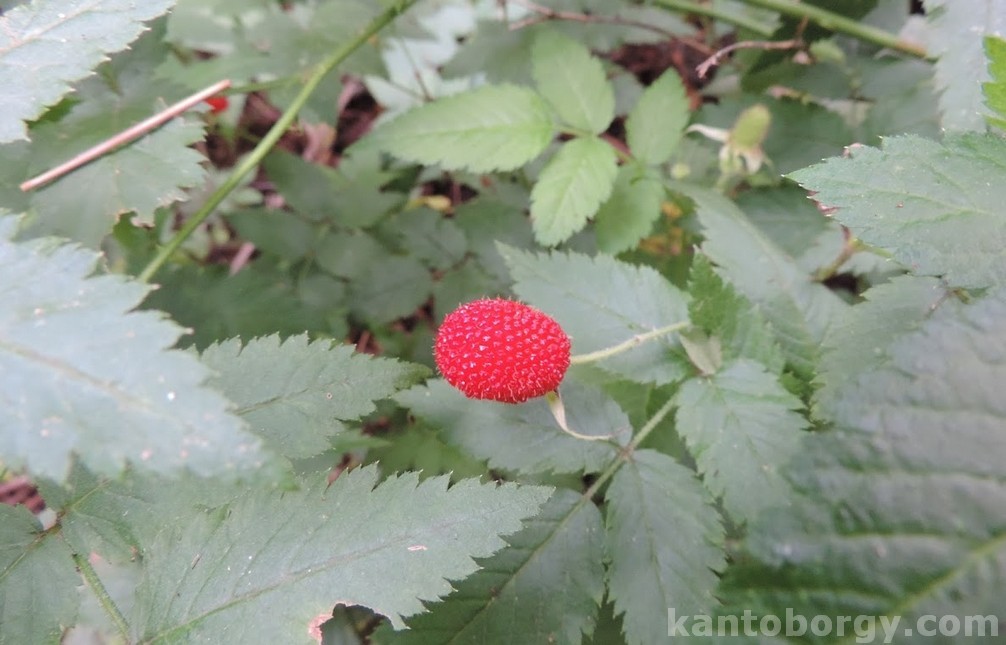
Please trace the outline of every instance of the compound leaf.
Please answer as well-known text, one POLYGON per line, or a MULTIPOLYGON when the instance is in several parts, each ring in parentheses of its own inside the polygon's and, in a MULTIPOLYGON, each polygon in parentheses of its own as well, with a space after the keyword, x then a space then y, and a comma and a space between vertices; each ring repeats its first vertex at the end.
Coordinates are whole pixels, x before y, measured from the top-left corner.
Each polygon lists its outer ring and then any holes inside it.
POLYGON ((1002 205, 1006 199, 1006 185, 1001 179, 1006 176, 1006 147, 1000 139, 974 134, 947 136, 943 144, 913 136, 885 139, 883 149, 861 148, 853 151, 850 158, 836 158, 791 174, 794 179, 815 193, 819 202, 839 209, 833 216, 864 242, 889 251, 895 259, 919 275, 942 276, 952 286, 973 288, 1001 284, 1006 280, 1006 264, 1001 251, 1006 242, 1006 220, 1002 216, 1002 205))
POLYGON ((688 97, 676 69, 672 67, 664 73, 643 92, 637 103, 627 117, 625 126, 628 145, 634 157, 643 163, 658 164, 666 162, 674 152, 680 140, 690 116, 688 97))
POLYGON ((531 217, 536 239, 543 245, 550 246, 564 241, 584 227, 588 219, 596 213, 598 208, 611 194, 617 171, 617 157, 612 146, 598 138, 578 138, 563 145, 555 156, 545 166, 531 192, 531 217))
POLYGON ((539 155, 553 138, 554 126, 547 105, 538 94, 528 89, 510 85, 482 86, 467 92, 446 97, 407 112, 378 129, 362 143, 366 146, 373 145, 404 160, 425 164, 438 164, 449 169, 468 169, 474 172, 516 169, 539 155))
POLYGON ((69 245, 58 246, 49 239, 19 244, 9 241, 17 222, 9 217, 0 220, 0 259, 3 309, 0 318, 0 450, 7 467, 27 467, 33 474, 63 481, 74 454, 96 473, 117 475, 129 464, 138 469, 166 473, 187 469, 202 475, 217 475, 261 468, 266 457, 257 438, 247 432, 240 420, 228 412, 229 403, 220 395, 202 386, 209 373, 192 355, 170 350, 183 330, 155 312, 131 312, 150 288, 115 276, 88 277, 94 270, 97 255, 69 245))
POLYGON ((913 627, 921 616, 977 616, 980 630, 989 630, 985 615, 1001 612, 1001 599, 1006 593, 1006 464, 1006 406, 999 391, 1006 374, 1006 292, 999 290, 963 309, 940 309, 916 331, 899 338, 889 349, 890 363, 848 381, 837 397, 834 419, 837 430, 807 435, 788 476, 800 493, 785 512, 767 512, 750 525, 746 551, 721 591, 735 612, 772 613, 770 608, 788 607, 796 614, 892 616, 913 627))
POLYGON ((611 563, 608 571, 609 591, 617 613, 622 615, 624 634, 629 645, 637 645, 660 642, 667 638, 669 607, 682 614, 707 614, 718 604, 713 595, 718 579, 716 573, 726 567, 723 547, 724 533, 711 499, 691 471, 668 456, 653 450, 637 450, 615 475, 605 497, 608 508, 606 527, 607 542, 611 563))
POLYGON ((313 642, 307 628, 320 616, 330 616, 334 604, 363 605, 389 618, 397 629, 404 627, 403 618, 424 611, 423 601, 432 601, 452 591, 448 580, 460 580, 476 571, 475 557, 486 557, 507 546, 500 536, 516 532, 524 519, 535 515, 552 492, 548 487, 484 484, 470 478, 448 487, 449 477, 430 478, 420 483, 413 472, 377 484, 377 467, 367 467, 342 474, 329 488, 324 480, 295 492, 254 491, 225 508, 197 514, 184 523, 169 525, 145 551, 145 575, 138 591, 135 627, 139 642, 217 640, 224 633, 233 642, 313 642), (374 584, 374 580, 393 580, 395 584, 374 584))
MULTIPOLYGON (((563 327, 571 339, 574 354, 586 353, 606 348, 642 334, 687 321, 687 296, 652 268, 620 262, 609 256, 599 255, 592 258, 582 254, 553 252, 534 254, 498 245, 515 281, 514 291, 523 299, 552 315, 563 327)), ((612 357, 598 361, 599 366, 636 382, 665 384, 681 379, 686 373, 687 360, 681 357, 680 344, 673 335, 667 334, 612 357)))
POLYGON ((796 453, 807 422, 799 413, 803 406, 799 399, 784 389, 776 376, 754 361, 739 359, 708 378, 693 378, 683 383, 677 394, 676 428, 688 445, 706 485, 723 503, 730 516, 738 523, 750 520, 767 508, 784 505, 791 491, 780 470, 796 453))
POLYGON ((377 636, 376 642, 400 645, 442 642, 477 645, 484 643, 580 643, 583 634, 592 634, 599 605, 604 593, 603 546, 603 524, 597 507, 575 492, 563 489, 556 492, 537 517, 527 522, 523 530, 506 539, 510 546, 491 558, 480 562, 481 570, 461 583, 456 591, 441 603, 429 606, 430 612, 408 621, 409 630, 400 632, 385 630, 377 636))
POLYGON ((238 338, 208 347, 202 354, 202 362, 217 372, 207 383, 222 391, 237 407, 235 411, 276 452, 291 458, 311 457, 329 448, 331 437, 346 429, 342 422, 356 419, 374 411, 374 402, 413 384, 429 372, 425 367, 355 353, 351 346, 335 345, 330 341, 309 342, 306 335, 292 337, 281 343, 280 338, 275 335, 253 340, 243 346, 238 338))
POLYGON ((120 0, 37 0, 28 5, 16 7, 0 17, 0 78, 4 79, 5 90, 0 95, 0 143, 29 138, 24 121, 32 120, 70 91, 69 83, 85 77, 110 53, 122 50, 143 31, 143 22, 163 14, 173 6, 176 0, 151 0, 139 3, 120 0))
MULTIPOLYGON (((559 428, 545 401, 540 398, 516 405, 468 399, 444 381, 438 379, 395 395, 394 399, 417 416, 439 430, 442 439, 479 459, 488 460, 490 467, 531 473, 550 471, 562 473, 599 472, 618 454, 616 448, 607 442, 577 440, 559 428)), ((630 429, 629 421, 618 405, 598 391, 565 383, 562 390, 569 426, 577 432, 588 435, 616 435, 626 439, 630 429)))
POLYGON ((532 67, 534 79, 539 91, 549 102, 566 125, 598 135, 605 130, 614 118, 615 100, 613 91, 600 60, 592 56, 588 48, 581 43, 554 30, 545 30, 536 36, 532 50, 532 67))

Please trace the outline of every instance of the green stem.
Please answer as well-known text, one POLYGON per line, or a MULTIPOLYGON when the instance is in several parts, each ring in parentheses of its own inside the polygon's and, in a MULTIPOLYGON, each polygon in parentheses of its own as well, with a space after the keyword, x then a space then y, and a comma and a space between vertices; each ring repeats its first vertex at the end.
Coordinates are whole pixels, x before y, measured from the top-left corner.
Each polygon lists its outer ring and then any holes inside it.
POLYGON ((126 643, 130 642, 129 627, 124 617, 104 586, 87 557, 75 552, 72 556, 77 567, 84 579, 95 595, 101 606, 109 616, 126 643))
POLYGON ((689 321, 683 321, 634 336, 626 341, 610 347, 585 354, 575 355, 570 358, 570 364, 583 364, 606 359, 634 348, 639 345, 650 340, 676 332, 689 326, 689 321))
POLYGON ((273 89, 285 87, 294 83, 298 80, 295 75, 274 79, 269 81, 253 82, 238 86, 234 86, 222 93, 228 95, 241 95, 259 91, 267 91, 273 89))
POLYGON ((583 499, 591 499, 600 489, 617 471, 623 464, 631 459, 631 455, 653 430, 658 426, 674 407, 675 400, 672 396, 640 430, 626 448, 622 450, 618 458, 611 463, 592 484, 583 495, 583 499))
POLYGON ((772 27, 733 12, 719 9, 711 5, 698 3, 693 0, 652 0, 651 4, 673 11, 710 17, 721 22, 725 22, 750 31, 765 38, 771 36, 774 30, 772 27))
POLYGON ((888 48, 923 59, 929 58, 925 48, 917 44, 902 40, 895 35, 880 29, 856 21, 822 8, 803 2, 792 0, 743 0, 746 4, 775 11, 781 14, 798 19, 807 19, 828 30, 854 37, 860 40, 888 48))
POLYGON ((379 15, 356 37, 339 48, 317 66, 306 81, 303 87, 274 125, 254 149, 213 193, 202 207, 186 221, 170 241, 163 246, 138 276, 139 281, 148 282, 154 275, 181 246, 186 239, 200 226, 227 195, 240 185, 246 175, 255 169, 293 123, 297 115, 325 76, 377 33, 418 0, 398 0, 379 15))

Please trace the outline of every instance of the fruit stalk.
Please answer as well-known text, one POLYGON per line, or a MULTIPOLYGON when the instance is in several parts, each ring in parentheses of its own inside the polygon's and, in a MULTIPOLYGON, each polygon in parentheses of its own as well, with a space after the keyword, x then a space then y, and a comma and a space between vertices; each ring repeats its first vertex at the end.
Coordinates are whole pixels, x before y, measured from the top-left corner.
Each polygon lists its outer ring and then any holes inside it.
POLYGON ((679 331, 689 326, 688 320, 677 323, 636 335, 616 345, 585 354, 575 355, 570 358, 570 364, 582 364, 594 362, 614 356, 629 350, 647 341, 679 331))

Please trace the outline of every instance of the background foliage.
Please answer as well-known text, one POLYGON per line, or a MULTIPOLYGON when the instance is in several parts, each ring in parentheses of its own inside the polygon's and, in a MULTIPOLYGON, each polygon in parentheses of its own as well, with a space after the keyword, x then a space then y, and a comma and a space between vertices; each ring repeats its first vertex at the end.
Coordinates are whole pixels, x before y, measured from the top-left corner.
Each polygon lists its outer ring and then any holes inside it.
MULTIPOLYGON (((1006 403, 1006 291, 1006 193, 1006 1, 789 0, 471 2, 467 0, 175 0, 35 0, 3 3, 0 19, 0 486, 13 504, 0 505, 0 643, 281 642, 660 643, 669 639, 667 615, 772 615, 902 617, 988 615, 999 625, 1006 588, 1006 403), (439 320, 460 302, 491 295, 520 298, 561 322, 578 357, 561 387, 570 426, 595 442, 564 434, 541 399, 517 405, 467 400, 434 374, 430 347, 439 320), (212 82, 232 81, 224 111, 200 107, 35 191, 19 184, 212 82)), ((748 634, 750 640, 844 641, 879 634, 867 634, 748 634)))

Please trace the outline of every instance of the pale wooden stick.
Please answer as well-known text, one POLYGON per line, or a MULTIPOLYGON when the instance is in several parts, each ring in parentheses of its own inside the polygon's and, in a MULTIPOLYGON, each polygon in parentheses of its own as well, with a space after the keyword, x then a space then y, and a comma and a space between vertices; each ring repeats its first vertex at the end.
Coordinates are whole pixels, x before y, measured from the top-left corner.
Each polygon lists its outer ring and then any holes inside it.
POLYGON ((79 154, 67 161, 35 177, 20 184, 20 191, 27 192, 44 185, 64 175, 157 128, 178 115, 210 97, 230 87, 232 82, 226 78, 176 103, 146 119, 79 154))

